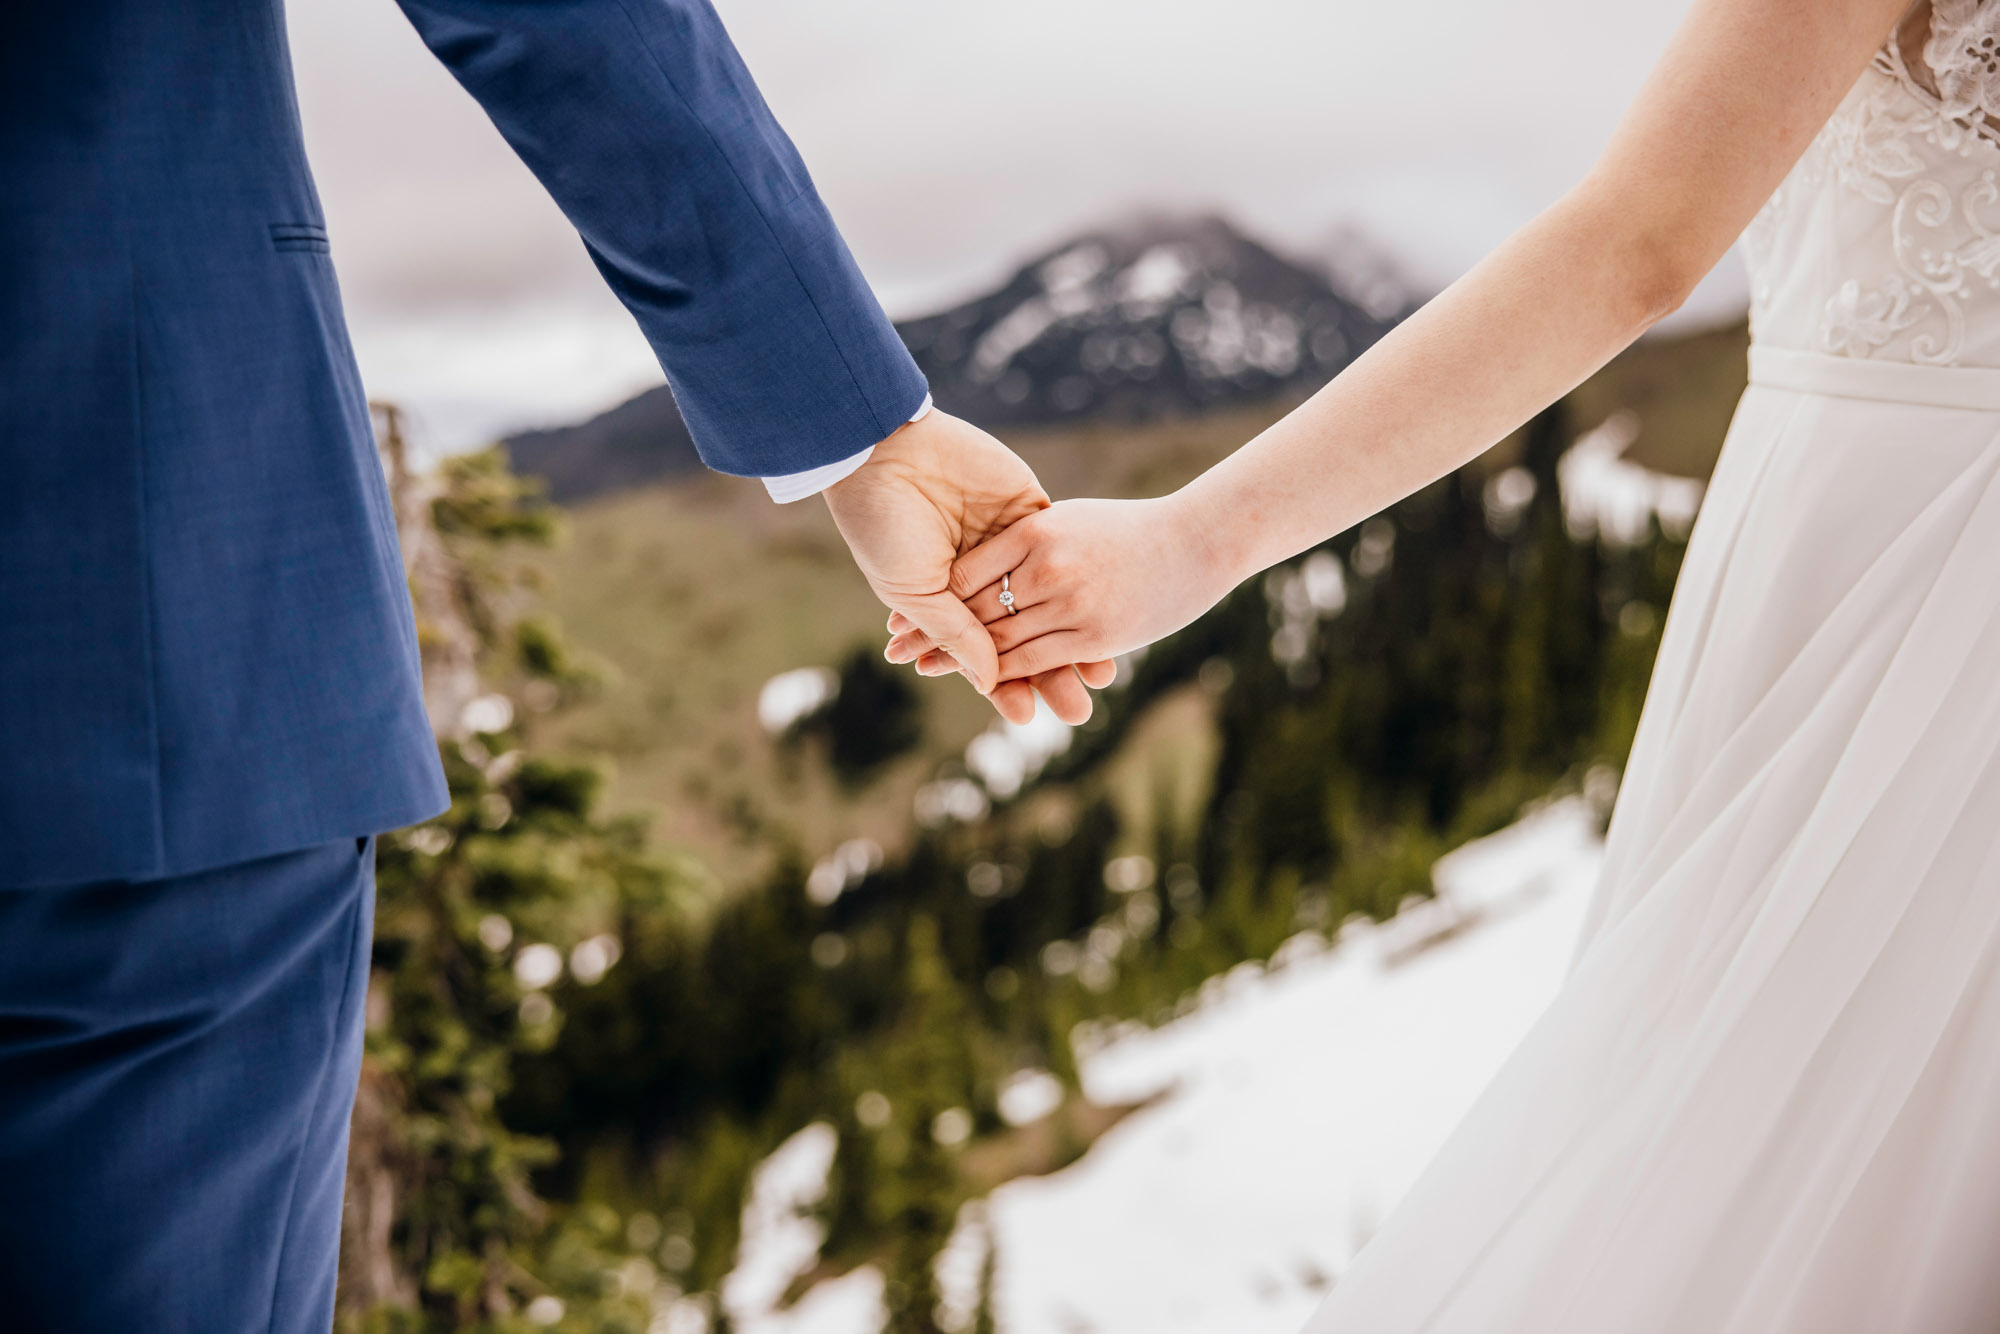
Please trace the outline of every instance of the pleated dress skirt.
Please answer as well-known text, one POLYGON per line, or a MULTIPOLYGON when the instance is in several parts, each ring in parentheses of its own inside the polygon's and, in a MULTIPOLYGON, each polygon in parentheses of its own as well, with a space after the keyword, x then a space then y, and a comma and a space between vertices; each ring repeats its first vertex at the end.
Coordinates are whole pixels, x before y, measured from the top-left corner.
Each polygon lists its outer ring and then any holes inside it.
POLYGON ((1605 866, 1562 990, 1307 1327, 1310 1334, 1987 1334, 2000 1330, 2000 370, 1929 368, 1760 347, 1692 538, 1608 840, 1605 866))

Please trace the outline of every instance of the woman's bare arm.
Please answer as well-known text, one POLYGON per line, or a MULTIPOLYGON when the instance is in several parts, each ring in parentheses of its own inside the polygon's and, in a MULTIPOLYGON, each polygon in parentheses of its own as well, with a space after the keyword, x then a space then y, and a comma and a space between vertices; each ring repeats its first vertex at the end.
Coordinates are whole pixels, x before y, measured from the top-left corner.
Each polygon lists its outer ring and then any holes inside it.
MULTIPOLYGON (((1174 495, 1151 502, 1067 502, 1031 516, 959 561, 952 585, 994 629, 1005 678, 1125 651, 1183 626, 1244 578, 1322 541, 1472 459, 1570 390, 1677 305, 1732 244, 1823 125, 1903 12, 1908 0, 1698 0, 1590 172, 1578 185, 1293 412, 1174 495), (1021 614, 1005 617, 996 600, 998 577, 1013 570, 1021 614)), ((908 633, 892 643, 891 658, 909 662, 930 646, 908 633)), ((949 667, 934 657, 922 669, 949 667)))
POLYGON ((1908 0, 1699 0, 1585 180, 1301 407, 1190 487, 1205 505, 1241 515, 1225 529, 1231 564, 1248 572, 1293 555, 1467 462, 1574 387, 1681 302, 1730 247, 1830 115, 1894 24, 1908 0))

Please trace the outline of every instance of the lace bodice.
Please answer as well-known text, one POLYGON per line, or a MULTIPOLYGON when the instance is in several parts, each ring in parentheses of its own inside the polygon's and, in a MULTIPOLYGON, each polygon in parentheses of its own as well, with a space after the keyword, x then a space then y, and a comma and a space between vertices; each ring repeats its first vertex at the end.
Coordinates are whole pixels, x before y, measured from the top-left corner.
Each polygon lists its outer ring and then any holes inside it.
POLYGON ((1937 0, 1933 12, 1915 11, 1890 39, 1745 234, 1752 293, 1752 334, 1760 344, 1824 353, 1939 365, 2000 366, 2000 0, 1937 0))

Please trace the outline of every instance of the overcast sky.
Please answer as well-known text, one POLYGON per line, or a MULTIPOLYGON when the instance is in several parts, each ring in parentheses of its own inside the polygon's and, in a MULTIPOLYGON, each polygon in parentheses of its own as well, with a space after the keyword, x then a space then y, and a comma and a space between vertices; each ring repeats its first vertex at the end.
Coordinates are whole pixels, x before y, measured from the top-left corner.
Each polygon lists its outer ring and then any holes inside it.
MULTIPOLYGON (((1572 183, 1592 161, 1686 4, 1607 5, 1598 0, 1014 0, 718 0, 718 7, 775 111, 796 141, 861 265, 893 316, 919 314, 980 290, 1026 256, 1082 228, 1145 209, 1217 210, 1280 248, 1314 256, 1340 224, 1360 227, 1426 285, 1443 285, 1572 183)), ((304 123, 369 391, 411 404, 436 446, 458 447, 509 429, 579 419, 661 379, 645 343, 589 265, 573 232, 471 101, 432 60, 391 0, 289 0, 304 123)), ((1743 304, 1737 261, 1729 259, 1695 305, 1694 319, 1726 317, 1743 304)))

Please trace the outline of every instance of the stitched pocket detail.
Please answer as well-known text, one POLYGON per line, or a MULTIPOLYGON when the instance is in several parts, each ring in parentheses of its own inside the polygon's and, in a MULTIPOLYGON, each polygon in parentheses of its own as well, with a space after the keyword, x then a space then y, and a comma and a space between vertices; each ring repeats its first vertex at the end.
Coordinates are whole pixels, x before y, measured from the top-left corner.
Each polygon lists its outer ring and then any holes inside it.
POLYGON ((325 228, 319 224, 301 223, 273 223, 268 227, 273 247, 279 251, 299 251, 326 254, 330 249, 325 228))

